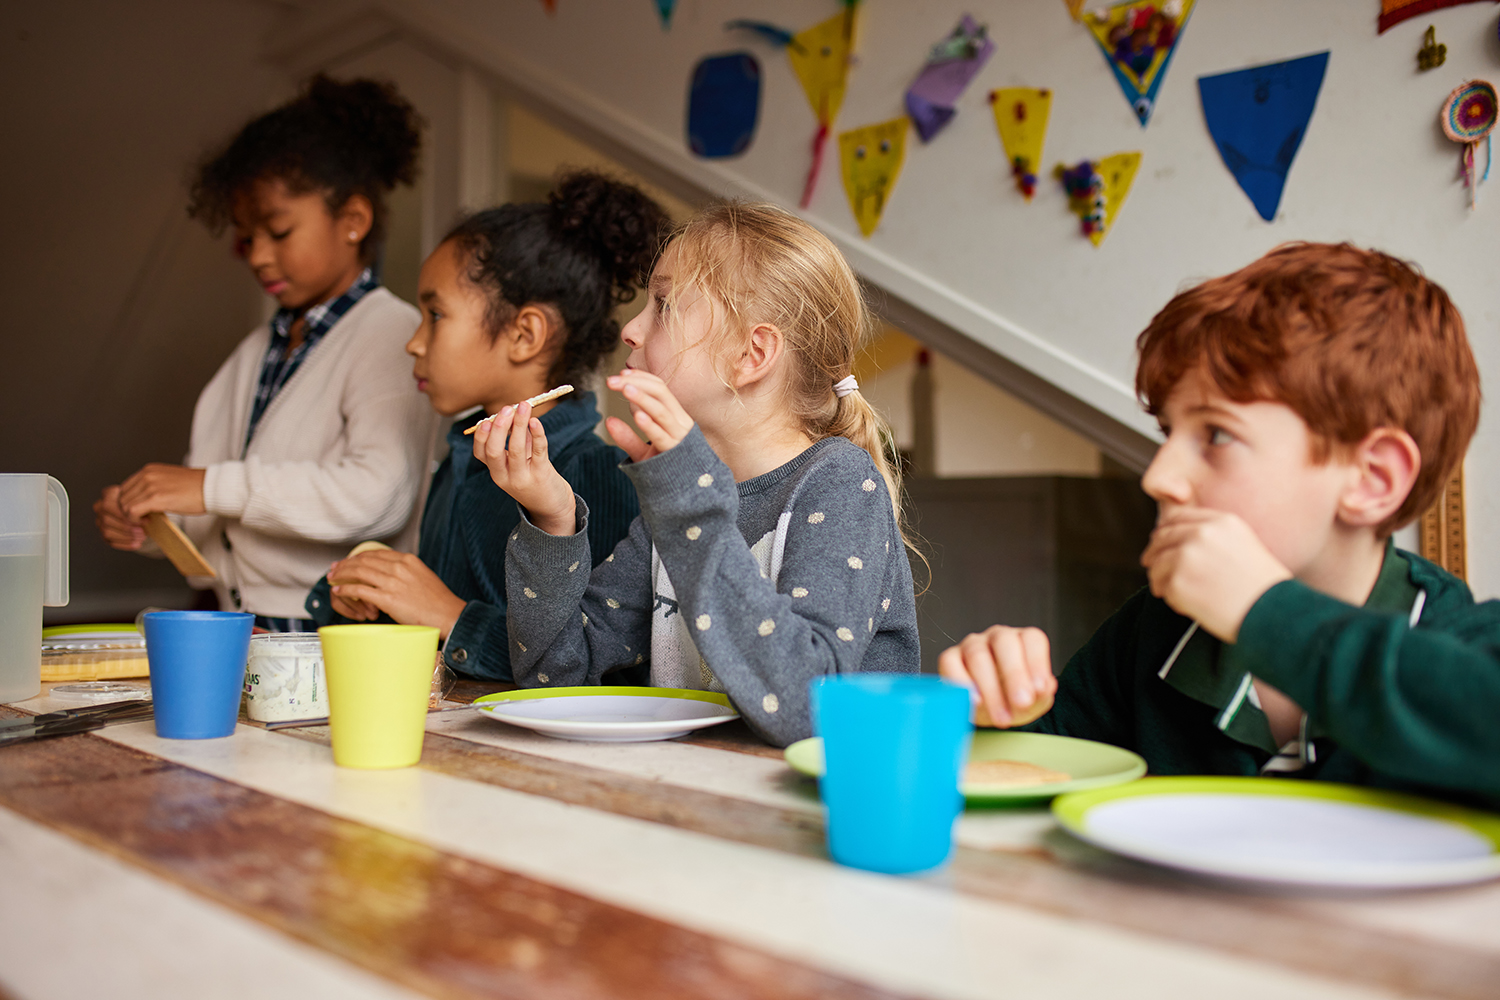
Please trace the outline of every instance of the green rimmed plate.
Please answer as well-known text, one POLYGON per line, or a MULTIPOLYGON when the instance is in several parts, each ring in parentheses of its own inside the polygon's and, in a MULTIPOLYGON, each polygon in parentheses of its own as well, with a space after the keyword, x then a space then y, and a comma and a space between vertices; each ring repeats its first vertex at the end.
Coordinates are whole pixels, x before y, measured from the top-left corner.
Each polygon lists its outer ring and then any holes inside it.
POLYGON ((558 738, 594 742, 641 742, 669 739, 740 717, 724 694, 705 691, 669 688, 616 686, 585 686, 518 690, 481 696, 474 703, 483 715, 500 722, 529 729, 558 738))
MULTIPOLYGON (((1063 793, 1112 786, 1140 778, 1146 771, 1146 762, 1133 752, 1099 742, 1046 734, 999 731, 979 731, 974 735, 970 753, 970 760, 1013 760, 1033 764, 1071 775, 1071 781, 1019 787, 966 783, 960 787, 969 805, 1014 804, 1044 800, 1063 793)), ((783 752, 788 764, 799 772, 814 777, 822 777, 825 765, 821 738, 813 737, 792 744, 783 752)))
POLYGON ((1352 786, 1289 779, 1214 777, 1157 777, 1123 787, 1080 792, 1057 798, 1051 809, 1063 827, 1088 843, 1132 858, 1201 874, 1244 880, 1311 886, 1390 889, 1457 885, 1500 877, 1500 817, 1409 795, 1352 786))

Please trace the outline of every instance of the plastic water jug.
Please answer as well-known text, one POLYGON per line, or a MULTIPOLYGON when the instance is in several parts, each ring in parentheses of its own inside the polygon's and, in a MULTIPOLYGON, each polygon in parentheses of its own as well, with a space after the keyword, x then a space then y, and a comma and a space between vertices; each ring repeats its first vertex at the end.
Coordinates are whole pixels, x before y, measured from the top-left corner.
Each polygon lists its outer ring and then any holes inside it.
POLYGON ((35 697, 40 691, 42 606, 65 606, 69 600, 68 563, 68 497, 60 481, 43 474, 0 474, 0 704, 35 697))

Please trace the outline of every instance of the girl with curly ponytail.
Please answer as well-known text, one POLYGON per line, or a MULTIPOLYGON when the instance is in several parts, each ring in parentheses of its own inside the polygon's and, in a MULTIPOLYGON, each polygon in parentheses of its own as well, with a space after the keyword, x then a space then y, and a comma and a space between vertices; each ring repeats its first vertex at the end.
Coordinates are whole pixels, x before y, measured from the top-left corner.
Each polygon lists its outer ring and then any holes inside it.
POLYGON ((807 223, 772 205, 727 203, 705 210, 679 229, 653 268, 648 306, 621 334, 632 351, 626 370, 606 381, 624 395, 643 437, 614 417, 605 426, 632 461, 625 469, 639 493, 643 516, 589 579, 569 569, 596 559, 586 529, 594 513, 546 461, 554 444, 523 403, 476 433, 475 452, 527 513, 508 543, 508 590, 538 597, 513 605, 510 623, 514 677, 525 686, 593 684, 611 670, 648 662, 652 685, 724 691, 757 734, 778 746, 811 735, 808 683, 818 676, 859 671, 916 671, 919 659, 913 588, 900 517, 900 482, 888 428, 859 393, 850 367, 872 324, 857 279, 833 243, 807 223))
MULTIPOLYGON (((457 417, 448 436, 449 454, 433 475, 417 556, 382 550, 360 553, 334 565, 306 605, 322 621, 375 619, 383 614, 400 623, 436 625, 443 635, 445 660, 460 673, 487 680, 511 680, 503 554, 521 516, 517 503, 494 483, 471 449, 475 439, 464 433, 503 408, 562 384, 577 385, 593 374, 620 334, 614 307, 630 299, 658 251, 668 222, 661 208, 638 190, 590 171, 562 177, 546 203, 511 204, 480 212, 458 223, 423 265, 419 282, 422 323, 407 345, 418 386, 439 414, 457 417)), ((599 560, 622 538, 638 511, 634 488, 618 467, 626 456, 593 434, 600 419, 594 396, 581 388, 532 410, 551 442, 553 463, 571 495, 576 492, 593 512, 586 533, 599 560)))
POLYGON ((245 339, 204 389, 195 408, 188 456, 183 466, 151 463, 116 487, 108 487, 95 507, 100 530, 114 548, 147 549, 141 517, 163 511, 178 519, 216 571, 211 583, 223 609, 254 612, 262 628, 303 631, 314 624, 303 616, 303 598, 330 560, 363 538, 409 547, 416 539, 414 510, 436 421, 410 380, 402 347, 417 324, 417 311, 381 287, 375 268, 386 227, 386 194, 414 180, 421 138, 415 110, 392 86, 367 79, 340 82, 318 75, 290 102, 250 122, 199 166, 188 209, 216 234, 232 227, 235 251, 278 307, 273 317, 245 339))

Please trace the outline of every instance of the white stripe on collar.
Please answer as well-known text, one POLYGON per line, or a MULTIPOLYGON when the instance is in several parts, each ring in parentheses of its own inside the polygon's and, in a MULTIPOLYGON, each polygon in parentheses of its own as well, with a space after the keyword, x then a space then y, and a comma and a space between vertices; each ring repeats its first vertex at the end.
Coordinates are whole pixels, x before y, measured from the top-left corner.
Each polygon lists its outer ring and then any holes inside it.
POLYGON ((1408 628, 1415 628, 1419 621, 1424 608, 1428 592, 1424 589, 1419 591, 1417 596, 1414 600, 1409 617, 1408 628))

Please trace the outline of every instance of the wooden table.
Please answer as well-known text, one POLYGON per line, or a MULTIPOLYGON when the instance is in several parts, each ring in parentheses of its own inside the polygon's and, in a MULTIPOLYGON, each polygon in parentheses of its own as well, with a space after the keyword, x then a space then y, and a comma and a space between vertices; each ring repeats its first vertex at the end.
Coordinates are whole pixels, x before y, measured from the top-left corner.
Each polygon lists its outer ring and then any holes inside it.
MULTIPOLYGON (((1500 997, 1500 884, 1436 892, 1343 896, 1257 892, 1184 878, 1103 855, 1067 837, 1042 809, 972 810, 962 819, 954 862, 935 876, 896 879, 837 867, 824 854, 821 811, 812 787, 737 722, 682 741, 628 745, 575 744, 530 734, 463 711, 433 714, 420 767, 380 773, 335 768, 325 728, 272 731, 242 725, 229 740, 166 741, 145 723, 0 749, 0 992, 19 998, 138 997, 434 997, 657 998, 1071 997, 1356 998, 1415 996, 1472 999, 1500 997)), ((45 696, 20 706, 29 712, 61 707, 45 696)))

